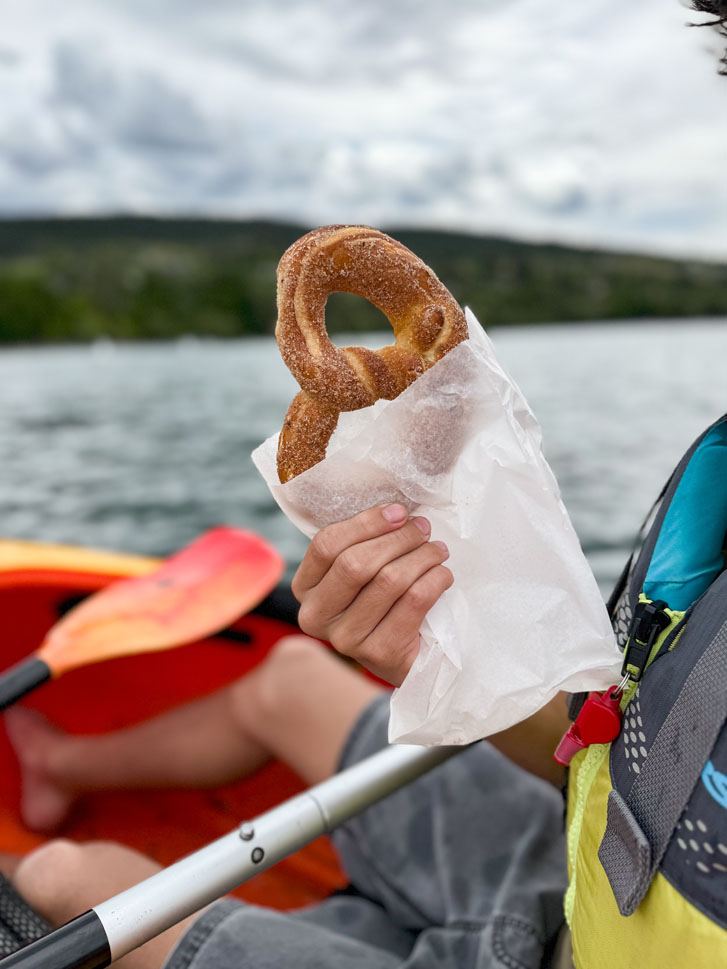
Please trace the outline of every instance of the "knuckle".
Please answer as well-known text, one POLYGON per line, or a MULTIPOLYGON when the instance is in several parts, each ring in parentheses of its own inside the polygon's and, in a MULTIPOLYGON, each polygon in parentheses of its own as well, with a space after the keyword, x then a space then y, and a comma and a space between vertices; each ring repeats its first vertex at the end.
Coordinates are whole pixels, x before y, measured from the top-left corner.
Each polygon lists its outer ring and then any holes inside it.
POLYGON ((373 580, 378 590, 386 596, 396 595, 401 592, 402 581, 400 571, 394 563, 389 563, 381 568, 376 575, 373 580))
POLYGON ((422 575, 426 574, 426 572, 438 566, 442 561, 442 552, 440 548, 429 541, 428 543, 417 552, 422 569, 422 575))
POLYGON ((336 651, 342 655, 360 661, 366 650, 366 640, 352 623, 343 619, 331 630, 329 641, 336 651))
POLYGON ((303 591, 301 588, 299 576, 299 571, 296 572, 291 582, 291 591, 298 602, 302 604, 302 599, 303 591))
POLYGON ((333 634, 330 640, 331 644, 338 654, 348 657, 353 657, 358 658, 360 652, 349 636, 339 632, 333 634))
POLYGON ((301 630, 310 635, 316 635, 319 628, 318 617, 318 610, 310 600, 307 600, 302 603, 298 613, 298 624, 301 630))
POLYGON ((338 557, 336 561, 337 568, 343 579, 351 583, 356 584, 362 583, 365 577, 365 565, 360 555, 352 547, 343 551, 338 557))
POLYGON ((316 533, 312 539, 310 549, 317 557, 326 561, 332 561, 335 557, 334 544, 330 529, 326 528, 316 533))
POLYGON ((438 578, 441 582, 444 589, 450 588, 454 582, 454 576, 451 570, 447 567, 443 565, 438 565, 435 570, 438 578))
POLYGON ((408 588, 404 595, 407 605, 414 610, 417 611, 428 608, 431 600, 431 596, 426 588, 425 583, 417 582, 408 588))

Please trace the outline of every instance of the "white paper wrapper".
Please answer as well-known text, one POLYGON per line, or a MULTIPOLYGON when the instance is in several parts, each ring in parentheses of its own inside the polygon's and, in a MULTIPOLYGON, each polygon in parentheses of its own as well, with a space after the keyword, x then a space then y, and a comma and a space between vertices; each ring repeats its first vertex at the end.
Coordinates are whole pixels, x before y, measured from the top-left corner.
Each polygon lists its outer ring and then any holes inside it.
POLYGON ((447 542, 455 582, 427 615, 421 630, 421 649, 409 674, 392 698, 389 741, 430 745, 466 743, 501 730, 533 714, 560 690, 604 689, 617 680, 621 662, 603 601, 560 496, 557 483, 542 453, 540 428, 521 393, 497 361, 491 342, 468 309, 469 337, 392 401, 379 401, 372 407, 342 414, 324 461, 282 486, 276 468, 277 435, 254 450, 254 461, 286 516, 310 538, 324 525, 345 519, 373 505, 398 501, 432 521, 432 537, 447 542))

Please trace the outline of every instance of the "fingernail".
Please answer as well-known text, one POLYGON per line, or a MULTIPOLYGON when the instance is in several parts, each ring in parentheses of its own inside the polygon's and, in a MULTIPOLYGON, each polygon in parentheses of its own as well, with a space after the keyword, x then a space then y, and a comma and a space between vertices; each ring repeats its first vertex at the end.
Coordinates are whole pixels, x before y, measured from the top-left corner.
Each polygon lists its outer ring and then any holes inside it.
POLYGON ((424 535, 428 537, 431 532, 431 526, 429 522, 426 518, 421 517, 417 517, 412 520, 416 526, 424 535))
POLYGON ((393 504, 386 507, 381 511, 386 520, 392 523, 401 522, 407 517, 407 510, 403 505, 397 504, 393 504))
POLYGON ((436 545, 441 549, 444 554, 445 560, 449 557, 449 551, 448 547, 444 542, 440 541, 434 541, 432 544, 436 545))

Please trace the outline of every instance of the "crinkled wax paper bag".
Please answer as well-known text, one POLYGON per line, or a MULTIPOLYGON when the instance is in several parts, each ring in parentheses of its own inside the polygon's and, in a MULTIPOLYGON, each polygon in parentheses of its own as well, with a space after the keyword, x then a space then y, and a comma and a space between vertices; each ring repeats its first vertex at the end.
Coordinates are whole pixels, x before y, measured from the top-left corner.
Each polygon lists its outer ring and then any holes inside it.
POLYGON ((370 408, 342 414, 324 461, 281 486, 276 471, 277 435, 256 449, 252 457, 285 515, 309 537, 326 524, 345 519, 370 506, 398 501, 432 521, 432 537, 447 542, 454 582, 427 615, 422 627, 420 652, 403 684, 393 694, 389 729, 390 741, 431 745, 466 743, 501 730, 533 714, 560 690, 604 689, 617 679, 620 659, 600 593, 559 495, 558 485, 541 451, 541 431, 519 390, 498 363, 492 345, 469 310, 470 338, 452 350, 393 401, 379 401, 370 408))

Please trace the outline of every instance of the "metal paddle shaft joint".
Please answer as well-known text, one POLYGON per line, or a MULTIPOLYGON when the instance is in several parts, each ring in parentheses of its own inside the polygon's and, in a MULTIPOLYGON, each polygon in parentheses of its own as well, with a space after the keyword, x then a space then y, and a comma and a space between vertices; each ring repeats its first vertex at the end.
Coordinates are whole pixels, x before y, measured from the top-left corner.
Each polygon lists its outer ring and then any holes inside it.
POLYGON ((95 907, 107 931, 113 959, 120 957, 289 855, 410 782, 464 748, 460 747, 427 748, 411 746, 390 746, 240 826, 232 832, 119 895, 95 907))
POLYGON ((108 943, 106 953, 95 934, 88 939, 88 925, 78 919, 0 962, 0 969, 98 969, 115 960, 138 947, 298 849, 411 782, 467 747, 444 747, 390 746, 276 807, 122 893, 102 903, 80 918, 96 917, 108 943))

